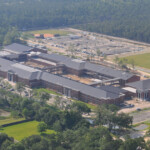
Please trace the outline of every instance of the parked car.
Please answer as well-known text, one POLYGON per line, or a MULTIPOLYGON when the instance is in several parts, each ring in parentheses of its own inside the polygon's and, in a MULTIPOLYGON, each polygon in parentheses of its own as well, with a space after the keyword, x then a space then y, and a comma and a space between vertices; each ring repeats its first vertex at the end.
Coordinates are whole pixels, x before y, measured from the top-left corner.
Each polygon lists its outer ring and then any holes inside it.
POLYGON ((140 111, 141 111, 141 108, 138 108, 135 110, 140 111))

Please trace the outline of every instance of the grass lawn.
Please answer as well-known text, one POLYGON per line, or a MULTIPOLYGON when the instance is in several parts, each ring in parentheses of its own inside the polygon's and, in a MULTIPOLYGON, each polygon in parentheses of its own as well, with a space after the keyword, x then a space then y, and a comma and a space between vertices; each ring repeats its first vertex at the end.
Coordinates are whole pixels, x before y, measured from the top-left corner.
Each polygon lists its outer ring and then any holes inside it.
MULTIPOLYGON (((37 127, 39 123, 40 122, 34 121, 29 121, 31 122, 22 123, 15 125, 10 126, 2 128, 1 128, 0 132, 6 133, 7 134, 15 139, 19 141, 23 139, 24 138, 28 137, 32 135, 38 135, 40 134, 37 129, 37 127)), ((43 133, 49 134, 56 133, 56 132, 52 130, 48 130, 45 132, 43 133)))
POLYGON ((60 96, 62 95, 52 90, 43 88, 38 88, 40 89, 34 89, 35 93, 36 91, 37 96, 39 96, 39 94, 43 92, 56 95, 60 96))
MULTIPOLYGON (((50 94, 59 95, 57 96, 62 96, 62 95, 56 92, 49 89, 40 88, 38 89, 33 89, 37 92, 37 96, 39 96, 40 93, 45 92, 50 94)), ((70 100, 80 103, 83 103, 89 107, 90 109, 95 110, 97 106, 95 105, 90 104, 80 101, 73 99, 70 100)))
POLYGON ((6 124, 15 122, 25 120, 24 118, 17 118, 19 119, 13 118, 8 118, 4 119, 0 119, 0 126, 6 124))
POLYGON ((95 105, 86 103, 78 100, 72 99, 71 100, 78 103, 82 103, 86 105, 87 105, 87 107, 93 110, 96 110, 97 106, 95 105))
POLYGON ((37 34, 59 34, 60 36, 64 36, 68 34, 70 34, 70 32, 59 29, 57 30, 58 29, 51 30, 53 29, 50 29, 46 30, 40 30, 30 31, 26 33, 37 34))
POLYGON ((125 58, 130 62, 132 60, 134 60, 135 65, 141 67, 150 69, 150 53, 144 53, 146 54, 132 55, 134 56, 123 57, 125 58))

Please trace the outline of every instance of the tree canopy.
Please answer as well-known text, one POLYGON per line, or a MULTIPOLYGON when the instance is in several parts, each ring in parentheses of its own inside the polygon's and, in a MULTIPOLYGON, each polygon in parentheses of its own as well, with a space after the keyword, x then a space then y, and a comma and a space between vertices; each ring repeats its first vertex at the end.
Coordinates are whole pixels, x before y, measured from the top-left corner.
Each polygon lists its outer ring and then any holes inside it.
POLYGON ((103 0, 49 0, 0 0, 0 18, 1 22, 0 27, 0 44, 8 44, 15 41, 18 34, 15 30, 16 29, 22 30, 35 29, 52 28, 66 26, 71 26, 87 30, 106 34, 116 36, 123 37, 140 41, 150 42, 149 30, 150 26, 150 11, 149 7, 150 5, 150 1, 148 0, 103 0))

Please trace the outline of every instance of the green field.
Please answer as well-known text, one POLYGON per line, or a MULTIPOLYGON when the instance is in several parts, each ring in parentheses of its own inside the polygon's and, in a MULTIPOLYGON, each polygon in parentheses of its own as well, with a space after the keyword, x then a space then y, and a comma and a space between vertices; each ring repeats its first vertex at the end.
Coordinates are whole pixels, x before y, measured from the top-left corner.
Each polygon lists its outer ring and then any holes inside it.
POLYGON ((89 108, 93 110, 96 110, 97 106, 97 105, 90 104, 85 102, 83 102, 79 100, 71 99, 73 102, 82 103, 84 104, 89 108))
POLYGON ((134 56, 123 57, 126 58, 128 61, 129 62, 132 60, 134 60, 135 66, 137 66, 150 69, 150 53, 144 53, 146 54, 132 55, 134 56))
MULTIPOLYGON (((32 135, 38 135, 40 134, 37 129, 37 127, 39 123, 40 122, 34 121, 29 121, 31 122, 22 123, 15 125, 10 126, 2 128, 1 128, 0 132, 6 133, 7 134, 12 137, 14 137, 14 139, 19 141, 26 137, 28 137, 32 135)), ((48 130, 45 132, 43 133, 50 134, 54 133, 56 132, 52 130, 48 130)))
POLYGON ((11 123, 21 121, 26 119, 22 118, 17 118, 19 119, 13 118, 8 118, 0 120, 0 126, 2 126, 2 125, 11 123))
POLYGON ((43 92, 56 95, 60 96, 62 95, 52 90, 43 88, 38 88, 40 89, 34 89, 34 93, 35 91, 38 97, 42 92, 43 92))
POLYGON ((57 31, 57 29, 53 30, 51 29, 47 29, 49 30, 40 30, 30 31, 26 33, 37 34, 59 34, 60 36, 64 36, 68 34, 70 34, 70 32, 58 29, 57 31))

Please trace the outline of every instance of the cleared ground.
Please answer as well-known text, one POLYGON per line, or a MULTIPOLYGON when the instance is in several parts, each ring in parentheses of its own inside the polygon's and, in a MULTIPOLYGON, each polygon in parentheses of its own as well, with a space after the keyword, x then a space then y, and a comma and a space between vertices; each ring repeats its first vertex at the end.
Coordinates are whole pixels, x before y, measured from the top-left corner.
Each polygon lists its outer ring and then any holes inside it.
POLYGON ((24 63, 26 64, 24 65, 28 65, 28 66, 41 68, 41 69, 45 67, 44 65, 32 62, 33 61, 28 61, 24 63))
MULTIPOLYGON (((24 138, 28 137, 32 135, 38 135, 40 134, 37 129, 37 127, 39 123, 40 122, 34 121, 29 121, 31 122, 21 123, 17 125, 14 125, 2 128, 1 128, 0 132, 6 133, 7 134, 12 137, 14 137, 14 139, 19 141, 23 139, 24 138)), ((45 132, 43 133, 50 134, 54 133, 56 132, 52 130, 48 130, 45 132)))
POLYGON ((119 113, 123 112, 124 113, 131 113, 136 111, 138 107, 139 108, 143 110, 146 110, 144 109, 148 110, 150 107, 150 102, 148 101, 143 101, 137 100, 135 97, 135 99, 127 101, 125 102, 128 104, 132 104, 135 106, 131 108, 122 108, 119 112, 119 113))
POLYGON ((66 31, 62 29, 60 29, 62 30, 58 29, 50 30, 52 29, 49 29, 45 30, 40 30, 30 31, 26 33, 37 34, 58 34, 62 36, 64 36, 71 33, 71 32, 66 31))
POLYGON ((126 58, 128 61, 129 62, 133 60, 134 60, 135 65, 141 67, 150 69, 150 53, 146 53, 144 54, 134 55, 126 57, 123 58, 126 58))
POLYGON ((10 112, 8 112, 4 110, 0 109, 0 116, 6 117, 10 116, 10 112))
POLYGON ((85 84, 89 84, 93 83, 92 79, 90 78, 84 77, 80 77, 75 75, 67 74, 69 75, 64 75, 65 77, 70 78, 73 80, 78 81, 85 84))

